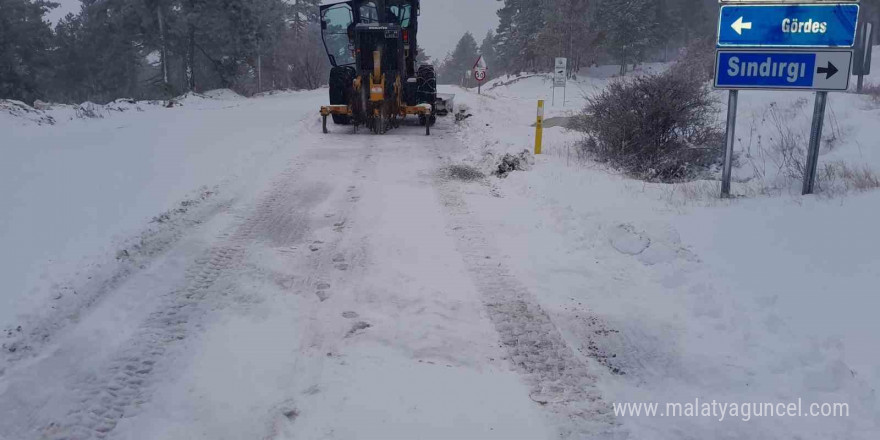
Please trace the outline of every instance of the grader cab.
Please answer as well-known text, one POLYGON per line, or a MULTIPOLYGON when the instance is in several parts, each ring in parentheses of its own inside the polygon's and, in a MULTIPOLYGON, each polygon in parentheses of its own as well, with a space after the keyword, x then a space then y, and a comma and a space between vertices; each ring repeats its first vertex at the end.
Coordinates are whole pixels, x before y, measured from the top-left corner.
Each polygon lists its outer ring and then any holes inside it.
POLYGON ((353 0, 324 6, 320 9, 323 40, 332 67, 329 82, 330 105, 321 108, 324 134, 328 132, 328 117, 337 125, 352 125, 355 133, 362 125, 376 134, 383 134, 389 129, 398 127, 408 115, 417 116, 429 136, 431 126, 436 120, 437 85, 434 67, 430 65, 416 65, 418 50, 417 38, 420 0, 353 0))

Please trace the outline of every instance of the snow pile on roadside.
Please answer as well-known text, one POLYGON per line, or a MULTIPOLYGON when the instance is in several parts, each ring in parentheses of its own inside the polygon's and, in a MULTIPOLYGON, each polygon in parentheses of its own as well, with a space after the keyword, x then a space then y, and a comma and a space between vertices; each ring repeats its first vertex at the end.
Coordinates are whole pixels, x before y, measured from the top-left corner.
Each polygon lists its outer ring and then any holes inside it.
POLYGON ((230 89, 217 89, 204 92, 204 96, 205 96, 211 99, 219 100, 234 101, 246 99, 243 96, 230 89))
MULTIPOLYGON (((467 205, 477 212, 486 229, 496 231, 495 243, 568 340, 591 363, 607 402, 672 402, 786 403, 802 400, 805 412, 810 403, 840 402, 849 404, 849 417, 750 418, 728 417, 722 422, 712 417, 677 418, 621 416, 617 419, 636 438, 666 439, 695 438, 732 438, 873 439, 880 428, 880 356, 875 347, 880 324, 874 315, 880 304, 875 291, 880 282, 880 237, 875 230, 880 213, 880 191, 830 192, 818 197, 800 197, 798 183, 771 154, 781 135, 809 136, 810 93, 741 92, 735 190, 750 197, 734 201, 718 201, 717 181, 670 185, 634 181, 580 157, 577 147, 580 135, 560 127, 544 130, 544 152, 531 172, 493 181, 490 188, 469 187, 467 205)), ((458 88, 456 100, 469 105, 474 117, 460 123, 458 135, 467 149, 451 153, 450 161, 487 167, 488 158, 533 148, 536 99, 547 99, 546 118, 570 115, 584 107, 584 96, 607 85, 607 77, 599 75, 571 82, 566 106, 551 104, 552 83, 542 78, 528 78, 478 95, 458 88)), ((867 96, 832 94, 819 166, 838 162, 880 170, 880 150, 876 150, 878 108, 867 96)))
MULTIPOLYGON (((200 200, 205 188, 219 187, 223 197, 235 197, 229 187, 238 177, 270 166, 277 155, 297 146, 283 140, 297 120, 311 116, 327 96, 322 90, 235 101, 207 99, 199 105, 165 108, 158 103, 121 100, 105 105, 94 105, 90 110, 104 117, 81 119, 75 113, 84 106, 41 104, 47 110, 37 110, 20 103, 3 107, 15 109, 16 114, 0 110, 3 158, 0 162, 0 203, 5 208, 0 218, 0 278, 6 280, 0 296, 0 330, 14 329, 25 323, 23 333, 39 330, 29 326, 28 317, 41 316, 48 310, 74 310, 78 295, 72 287, 92 281, 84 279, 94 273, 113 275, 115 267, 138 261, 130 244, 160 228, 159 241, 174 239, 175 232, 150 221, 193 200, 200 200), (55 125, 38 125, 38 121, 55 120, 55 125)), ((212 200, 206 204, 213 206, 223 200, 212 200)))
POLYGON ((516 155, 507 153, 502 156, 493 174, 502 178, 506 177, 515 171, 527 171, 531 169, 535 162, 534 156, 527 149, 516 155))
POLYGON ((51 125, 55 124, 55 119, 41 110, 36 109, 22 102, 13 100, 0 100, 0 123, 4 123, 12 125, 51 125))
POLYGON ((86 102, 79 104, 65 104, 36 101, 32 107, 20 101, 8 100, 0 100, 0 124, 6 123, 14 126, 31 125, 53 125, 61 121, 70 121, 78 119, 101 119, 118 114, 132 111, 143 112, 151 108, 173 107, 183 105, 191 105, 201 108, 213 108, 219 105, 224 106, 231 102, 240 102, 246 98, 229 89, 219 89, 200 93, 190 92, 168 101, 139 101, 132 99, 118 99, 106 104, 98 104, 91 102, 86 102))
POLYGON ((81 119, 102 119, 116 113, 121 113, 131 111, 143 112, 147 106, 155 106, 160 103, 153 101, 137 101, 129 99, 120 99, 103 105, 90 102, 74 105, 36 101, 33 107, 19 101, 0 100, 0 119, 7 123, 19 126, 28 125, 54 125, 59 122, 81 119))
POLYGON ((217 89, 202 93, 194 92, 189 92, 172 100, 175 105, 194 105, 201 106, 210 105, 214 103, 225 103, 242 101, 246 98, 229 89, 217 89))

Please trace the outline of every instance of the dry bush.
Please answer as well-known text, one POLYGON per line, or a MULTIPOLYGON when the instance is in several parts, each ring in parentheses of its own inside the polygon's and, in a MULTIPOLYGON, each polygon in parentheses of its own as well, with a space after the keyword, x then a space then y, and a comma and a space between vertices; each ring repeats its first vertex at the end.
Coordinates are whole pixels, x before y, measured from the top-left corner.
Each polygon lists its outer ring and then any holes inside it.
POLYGON ((662 189, 662 196, 666 203, 672 206, 679 206, 709 204, 715 203, 719 199, 719 195, 721 191, 721 184, 717 181, 698 180, 698 181, 680 183, 669 185, 662 189))
POLYGON ((687 75, 699 80, 706 81, 710 81, 714 78, 715 70, 715 38, 704 38, 695 40, 683 50, 680 57, 672 67, 678 74, 687 75))
MULTIPOLYGON (((764 182, 766 192, 772 192, 802 181, 806 171, 806 159, 809 143, 810 101, 806 98, 800 98, 785 107, 773 102, 762 113, 753 115, 747 142, 740 138, 739 142, 744 153, 743 157, 751 167, 756 178, 764 182), (757 133, 768 131, 770 136, 765 137, 757 133)), ((832 107, 828 114, 829 121, 821 142, 824 150, 833 150, 843 138, 843 134, 832 107)), ((828 173, 827 177, 832 180, 838 178, 838 173, 828 173)), ((821 191, 822 169, 819 169, 819 187, 821 191)))
POLYGON ((866 165, 859 167, 854 167, 840 161, 823 164, 817 174, 817 183, 821 192, 829 195, 844 194, 853 191, 862 192, 875 189, 880 188, 880 178, 871 168, 866 165))
POLYGON ((875 103, 880 104, 880 84, 868 83, 863 85, 862 93, 871 97, 875 103))
POLYGON ((790 109, 783 110, 775 103, 771 104, 769 112, 768 119, 774 129, 774 136, 770 138, 771 158, 777 165, 778 175, 782 175, 790 179, 802 180, 804 176, 806 163, 806 150, 809 143, 809 134, 794 128, 792 122, 808 102, 804 99, 798 99, 790 109))
POLYGON ((674 68, 662 74, 641 76, 613 82, 599 94, 589 99, 587 107, 582 115, 572 120, 571 128, 581 131, 586 135, 580 146, 583 154, 591 159, 609 164, 641 179, 664 182, 690 180, 706 175, 711 168, 721 162, 723 150, 723 133, 718 124, 716 102, 706 83, 683 68, 674 68))
POLYGON ((90 102, 86 102, 76 107, 75 113, 77 118, 84 119, 103 119, 102 107, 94 103, 90 102))

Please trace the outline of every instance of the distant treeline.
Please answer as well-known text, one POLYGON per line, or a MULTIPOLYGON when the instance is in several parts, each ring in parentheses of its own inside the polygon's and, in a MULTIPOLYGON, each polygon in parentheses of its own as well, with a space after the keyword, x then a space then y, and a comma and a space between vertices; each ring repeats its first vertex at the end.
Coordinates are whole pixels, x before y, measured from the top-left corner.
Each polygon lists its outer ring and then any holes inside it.
POLYGON ((0 97, 32 102, 38 100, 61 102, 105 102, 120 98, 152 99, 170 97, 190 91, 201 91, 218 88, 231 88, 246 94, 277 89, 318 87, 326 82, 328 67, 321 43, 318 17, 319 0, 82 0, 80 13, 67 15, 53 29, 43 16, 58 4, 43 0, 0 0, 0 97))
MULTIPOLYGON (((440 64, 441 82, 457 84, 481 53, 486 60, 492 76, 530 71, 542 72, 551 70, 554 57, 568 57, 570 71, 574 73, 592 64, 621 64, 621 73, 625 73, 625 66, 650 61, 668 61, 678 57, 681 50, 695 44, 703 44, 709 57, 717 29, 719 0, 498 0, 504 3, 498 12, 500 23, 496 31, 488 33, 480 45, 470 33, 464 35, 456 47, 440 64)), ((862 0, 862 17, 880 25, 880 0, 862 0)), ((880 43, 880 28, 876 28, 875 39, 880 43)))

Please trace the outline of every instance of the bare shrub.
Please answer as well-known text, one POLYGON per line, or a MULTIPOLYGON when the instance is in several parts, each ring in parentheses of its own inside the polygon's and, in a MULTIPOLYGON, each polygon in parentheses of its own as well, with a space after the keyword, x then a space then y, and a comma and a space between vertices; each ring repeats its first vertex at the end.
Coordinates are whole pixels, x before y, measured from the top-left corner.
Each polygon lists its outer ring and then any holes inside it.
POLYGON ((868 83, 863 85, 862 93, 871 97, 875 103, 880 104, 880 84, 868 83))
POLYGON ((721 190, 721 184, 717 181, 698 180, 696 181, 669 185, 662 189, 663 196, 668 204, 674 206, 682 206, 692 204, 709 203, 717 201, 721 190))
POLYGON ((683 75, 688 75, 698 80, 705 81, 709 81, 714 78, 715 58, 715 38, 702 38, 695 41, 682 50, 681 56, 672 67, 676 74, 683 75))
POLYGON ((858 167, 851 166, 841 161, 837 161, 823 164, 817 176, 817 183, 820 187, 820 191, 829 195, 845 193, 852 191, 862 192, 880 188, 880 178, 871 168, 866 165, 858 167))
POLYGON ((580 147, 591 159, 610 164, 636 177, 647 180, 670 181, 687 180, 703 176, 715 165, 720 164, 723 152, 722 133, 717 121, 716 101, 706 83, 683 68, 674 68, 662 74, 641 76, 613 82, 603 91, 590 99, 583 114, 572 120, 570 127, 587 134, 580 147))
POLYGON ((98 105, 91 102, 86 102, 76 107, 75 113, 77 118, 84 119, 103 119, 102 108, 98 105))
MULTIPOLYGON (((784 107, 775 102, 771 103, 760 119, 760 125, 770 125, 770 134, 766 148, 762 137, 758 135, 757 157, 752 154, 750 138, 745 157, 749 160, 756 177, 764 179, 767 177, 767 159, 776 166, 776 178, 791 181, 803 180, 806 170, 806 159, 810 138, 808 109, 810 102, 807 98, 799 98, 788 106, 784 107)), ((827 129, 822 141, 823 148, 831 152, 843 138, 843 134, 833 109, 831 107, 828 114, 829 124, 825 124, 827 129)), ((750 136, 754 136, 755 129, 754 120, 750 136)))
POLYGON ((805 174, 806 158, 806 148, 809 142, 809 134, 794 128, 793 120, 800 114, 808 103, 806 99, 801 98, 794 103, 791 108, 783 109, 776 103, 771 103, 767 119, 775 131, 770 139, 771 158, 776 164, 778 174, 791 179, 802 180, 805 174))
MULTIPOLYGON (((809 144, 810 100, 806 98, 800 98, 785 106, 773 101, 764 111, 753 113, 748 137, 739 139, 745 158, 751 166, 758 183, 763 185, 758 194, 769 194, 797 187, 803 181, 806 170, 806 157, 809 144)), ((867 166, 854 166, 841 161, 823 162, 819 164, 816 177, 817 193, 827 196, 841 195, 854 191, 864 191, 880 188, 880 180, 875 172, 867 166)), ((844 140, 844 135, 833 109, 829 107, 828 121, 822 141, 823 150, 831 151, 844 140)))

